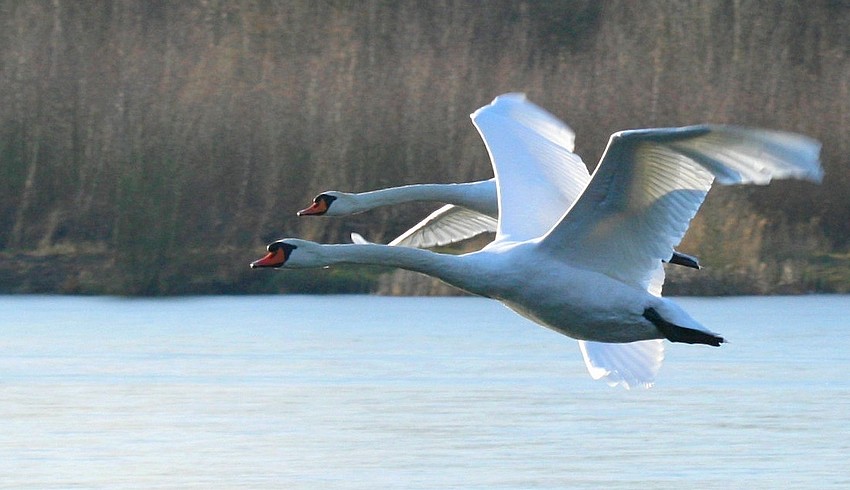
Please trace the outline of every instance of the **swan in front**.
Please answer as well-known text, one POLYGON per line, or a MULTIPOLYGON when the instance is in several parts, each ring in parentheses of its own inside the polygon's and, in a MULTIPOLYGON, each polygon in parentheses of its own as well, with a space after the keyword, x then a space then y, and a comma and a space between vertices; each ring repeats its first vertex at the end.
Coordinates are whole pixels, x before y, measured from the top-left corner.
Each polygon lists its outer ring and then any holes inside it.
POLYGON ((548 178, 562 166, 552 164, 552 154, 572 154, 564 148, 553 147, 532 130, 524 131, 523 119, 512 117, 510 99, 499 98, 471 115, 487 147, 498 185, 499 220, 495 240, 479 251, 461 255, 447 255, 419 249, 372 244, 325 245, 297 239, 284 239, 269 244, 266 256, 252 263, 252 267, 307 268, 346 263, 390 265, 430 275, 468 292, 496 300, 541 325, 583 342, 582 352, 594 378, 611 377, 624 387, 652 385, 663 355, 661 340, 718 346, 724 342, 723 337, 707 329, 672 301, 660 296, 664 276, 661 261, 670 257, 715 179, 721 184, 766 184, 773 178, 797 178, 818 181, 823 177, 819 161, 820 144, 797 134, 729 126, 711 125, 625 131, 614 133, 588 185, 580 190, 578 199, 555 224, 543 232, 522 199, 539 179, 548 178), (590 368, 605 361, 624 366, 625 371, 596 373, 590 368), (588 354, 586 346, 599 349, 588 354))

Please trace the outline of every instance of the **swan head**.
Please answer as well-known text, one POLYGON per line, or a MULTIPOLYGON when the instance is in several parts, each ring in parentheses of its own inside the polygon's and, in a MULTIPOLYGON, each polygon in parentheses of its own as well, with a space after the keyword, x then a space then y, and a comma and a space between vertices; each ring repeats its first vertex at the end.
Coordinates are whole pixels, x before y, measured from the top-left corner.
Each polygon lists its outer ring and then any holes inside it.
POLYGON ((321 245, 310 241, 295 239, 283 239, 270 243, 267 247, 267 254, 263 257, 249 264, 251 268, 308 268, 325 266, 326 265, 323 261, 321 251, 321 245))
POLYGON ((351 194, 337 191, 326 191, 316 196, 313 200, 310 206, 297 212, 297 216, 345 216, 359 211, 354 198, 351 194))

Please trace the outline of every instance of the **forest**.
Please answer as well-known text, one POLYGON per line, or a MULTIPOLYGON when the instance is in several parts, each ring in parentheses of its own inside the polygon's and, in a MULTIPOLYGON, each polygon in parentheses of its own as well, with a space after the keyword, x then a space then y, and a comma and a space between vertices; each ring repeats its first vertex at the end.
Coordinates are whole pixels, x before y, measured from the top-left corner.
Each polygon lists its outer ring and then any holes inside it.
MULTIPOLYGON (((267 242, 286 236, 345 243, 353 230, 374 241, 389 241, 435 208, 419 203, 377 210, 347 218, 299 218, 294 214, 323 190, 362 191, 410 183, 471 181, 493 176, 486 151, 468 115, 504 92, 521 92, 569 124, 577 134, 576 150, 592 171, 611 132, 630 128, 725 123, 800 132, 823 142, 824 183, 778 182, 766 187, 714 187, 678 250, 701 257, 701 271, 668 270, 666 294, 778 294, 850 291, 850 2, 835 0, 661 0, 435 1, 255 0, 17 0, 0 2, 0 293, 39 293, 132 295, 302 293, 452 294, 450 289, 430 279, 374 267, 346 267, 300 272, 251 271, 247 264, 261 255, 267 242)), ((486 238, 465 245, 465 250, 486 243, 486 238)))

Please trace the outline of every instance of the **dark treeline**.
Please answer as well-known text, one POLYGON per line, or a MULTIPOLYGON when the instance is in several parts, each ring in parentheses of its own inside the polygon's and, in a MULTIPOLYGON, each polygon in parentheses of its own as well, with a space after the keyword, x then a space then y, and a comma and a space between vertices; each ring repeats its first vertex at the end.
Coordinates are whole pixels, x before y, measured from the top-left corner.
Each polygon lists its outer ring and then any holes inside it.
POLYGON ((708 270, 671 273, 667 290, 676 293, 843 291, 849 290, 850 201, 847 162, 850 121, 850 3, 839 1, 598 1, 594 0, 506 1, 273 1, 267 0, 123 1, 16 0, 0 5, 0 291, 140 294, 301 290, 409 292, 404 275, 369 269, 271 274, 246 268, 270 240, 288 235, 323 241, 344 241, 354 229, 374 240, 389 240, 419 219, 430 207, 415 205, 379 210, 346 220, 298 219, 294 213, 320 191, 330 189, 358 191, 408 183, 465 181, 492 176, 486 152, 467 115, 502 92, 523 91, 577 130, 577 151, 593 168, 611 132, 628 128, 718 122, 802 132, 823 141, 824 185, 782 181, 766 188, 720 188, 713 190, 680 249, 700 256, 708 270))

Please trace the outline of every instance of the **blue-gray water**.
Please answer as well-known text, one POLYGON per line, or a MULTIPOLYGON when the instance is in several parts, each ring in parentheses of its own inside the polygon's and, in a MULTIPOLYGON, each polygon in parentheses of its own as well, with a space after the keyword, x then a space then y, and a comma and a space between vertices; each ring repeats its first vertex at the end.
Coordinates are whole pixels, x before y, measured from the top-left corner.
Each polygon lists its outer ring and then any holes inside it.
POLYGON ((269 296, 139 300, 107 298, 0 297, 0 488, 278 488, 545 489, 568 488, 850 488, 850 296, 678 299, 689 312, 732 342, 720 348, 668 344, 667 357, 654 389, 625 391, 589 379, 574 341, 534 325, 492 301, 473 298, 422 298, 269 296))

